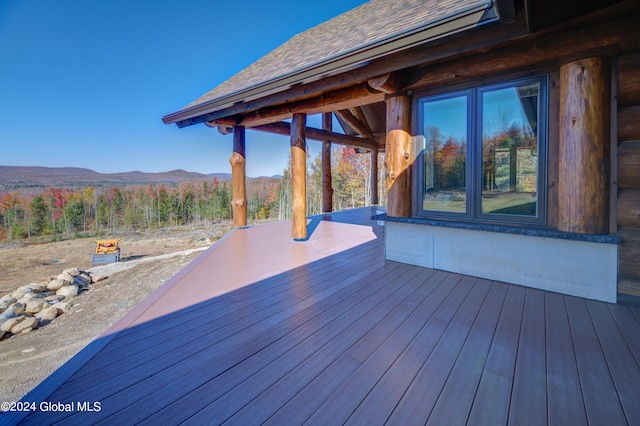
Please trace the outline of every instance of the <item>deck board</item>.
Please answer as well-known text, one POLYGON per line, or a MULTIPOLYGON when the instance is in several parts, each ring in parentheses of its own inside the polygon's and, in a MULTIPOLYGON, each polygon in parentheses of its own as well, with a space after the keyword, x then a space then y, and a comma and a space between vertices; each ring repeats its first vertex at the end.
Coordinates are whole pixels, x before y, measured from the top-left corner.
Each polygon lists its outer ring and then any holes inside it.
POLYGON ((150 296, 73 359, 81 364, 64 366, 26 397, 55 402, 100 401, 101 412, 33 412, 25 417, 14 413, 0 415, 1 424, 90 424, 274 424, 524 424, 640 424, 640 310, 383 260, 383 228, 369 219, 375 209, 362 209, 310 218, 311 237, 304 243, 291 242, 288 223, 267 224, 233 231, 150 296))
POLYGON ((575 359, 572 355, 574 348, 567 315, 564 297, 558 294, 546 293, 545 298, 546 329, 547 359, 547 391, 549 423, 558 424, 586 424, 587 420, 577 365, 575 359))

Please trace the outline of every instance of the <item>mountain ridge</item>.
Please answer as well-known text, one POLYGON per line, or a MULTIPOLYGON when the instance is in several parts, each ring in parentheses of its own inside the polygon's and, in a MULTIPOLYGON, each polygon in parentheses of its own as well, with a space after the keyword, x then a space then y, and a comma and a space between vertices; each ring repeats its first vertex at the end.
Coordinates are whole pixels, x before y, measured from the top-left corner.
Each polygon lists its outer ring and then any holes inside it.
MULTIPOLYGON (((35 191, 53 187, 58 187, 74 189, 90 186, 99 187, 156 184, 174 185, 181 182, 211 180, 216 178, 220 181, 231 181, 231 173, 214 173, 206 174, 178 169, 165 172, 147 172, 135 171, 112 173, 100 173, 88 168, 76 167, 13 166, 0 165, 0 192, 20 191, 25 192, 35 191)), ((262 176, 253 179, 280 179, 279 175, 267 177, 262 176)))

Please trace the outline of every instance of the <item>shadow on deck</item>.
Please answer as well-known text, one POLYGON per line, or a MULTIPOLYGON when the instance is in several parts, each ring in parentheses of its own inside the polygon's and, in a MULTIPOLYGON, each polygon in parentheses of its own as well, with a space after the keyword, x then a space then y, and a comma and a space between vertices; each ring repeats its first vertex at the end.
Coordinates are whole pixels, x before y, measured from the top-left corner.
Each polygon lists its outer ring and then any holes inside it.
POLYGON ((383 228, 370 220, 371 208, 312 218, 313 231, 308 241, 299 244, 290 240, 290 223, 274 223, 234 231, 212 247, 31 392, 22 400, 69 404, 70 411, 34 412, 22 419, 14 413, 2 414, 0 422, 32 424, 108 422, 112 424, 153 423, 230 424, 428 424, 543 424, 547 423, 640 424, 640 310, 383 260, 383 228), (101 411, 81 411, 96 402, 101 411))

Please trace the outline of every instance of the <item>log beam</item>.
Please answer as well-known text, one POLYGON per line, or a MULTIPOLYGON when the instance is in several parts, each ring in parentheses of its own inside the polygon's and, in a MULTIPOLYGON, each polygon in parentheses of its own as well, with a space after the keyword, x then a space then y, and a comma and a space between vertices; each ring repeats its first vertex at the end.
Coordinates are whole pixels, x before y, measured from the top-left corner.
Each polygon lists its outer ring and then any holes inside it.
POLYGON ((247 114, 235 117, 235 124, 251 128, 258 126, 282 121, 290 118, 297 113, 304 113, 308 115, 325 113, 384 101, 384 93, 373 91, 364 83, 326 93, 314 98, 263 108, 247 114))
MULTIPOLYGON (((332 142, 356 148, 363 148, 369 150, 374 149, 378 146, 375 141, 357 137, 337 133, 329 132, 319 129, 310 127, 306 127, 305 132, 305 137, 308 139, 319 141, 331 140, 332 142)), ((273 123, 250 128, 253 130, 289 136, 291 133, 291 124, 284 122, 279 123, 273 123)))
POLYGON ((387 73, 368 80, 368 85, 373 89, 391 95, 400 92, 409 81, 409 75, 405 72, 395 72, 391 73, 387 73))
POLYGON ((410 175, 411 153, 410 102, 410 97, 405 95, 399 95, 387 98, 387 129, 385 161, 386 169, 386 178, 388 205, 387 212, 388 216, 403 217, 409 217, 411 213, 411 180, 410 175))
POLYGON ((291 163, 292 185, 292 236, 294 240, 304 240, 308 238, 307 227, 306 186, 306 142, 305 137, 306 119, 306 115, 295 113, 293 117, 291 128, 291 163))
POLYGON ((356 132, 364 138, 374 140, 374 136, 367 124, 358 118, 352 113, 348 109, 344 110, 336 111, 334 113, 341 119, 345 122, 356 132))
POLYGON ((235 126, 233 129, 233 153, 230 159, 232 171, 232 203, 233 225, 236 227, 243 227, 247 225, 247 209, 246 188, 245 131, 244 127, 235 126))
MULTIPOLYGON (((332 201, 333 197, 331 164, 331 140, 327 139, 322 142, 322 213, 329 213, 333 211, 333 205, 332 201)), ((332 113, 324 113, 322 125, 324 131, 331 133, 332 131, 332 113)))
POLYGON ((561 66, 560 71, 560 120, 559 149, 558 210, 558 229, 562 231, 592 234, 601 234, 608 233, 608 218, 610 180, 609 165, 610 141, 610 97, 611 65, 608 59, 599 57, 578 60, 561 66))

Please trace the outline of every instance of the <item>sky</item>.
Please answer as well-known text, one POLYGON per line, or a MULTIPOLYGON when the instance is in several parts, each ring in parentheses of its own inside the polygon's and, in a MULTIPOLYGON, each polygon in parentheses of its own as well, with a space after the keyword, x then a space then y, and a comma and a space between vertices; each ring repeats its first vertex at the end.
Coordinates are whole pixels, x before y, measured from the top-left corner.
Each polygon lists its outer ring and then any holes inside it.
MULTIPOLYGON (((160 172, 178 169, 203 173, 230 173, 229 157, 232 151, 232 135, 224 136, 202 124, 182 128, 161 123, 162 116, 179 110, 297 34, 359 5, 366 0, 324 0, 320 1, 280 0, 273 1, 257 0, 0 0, 0 166, 84 167, 103 173, 135 171, 160 172)), ((287 164, 290 147, 288 138, 247 130, 246 135, 247 175, 253 177, 281 174, 287 164)), ((308 141, 309 155, 318 155, 320 142, 308 141)), ((309 126, 320 127, 319 117, 309 117, 309 126)))

